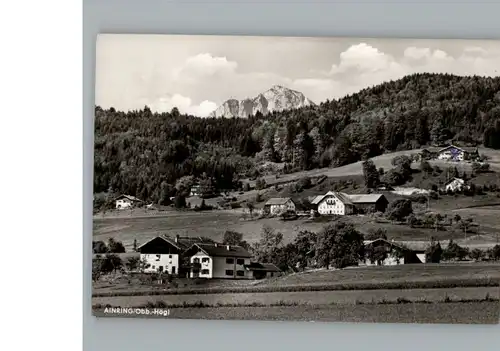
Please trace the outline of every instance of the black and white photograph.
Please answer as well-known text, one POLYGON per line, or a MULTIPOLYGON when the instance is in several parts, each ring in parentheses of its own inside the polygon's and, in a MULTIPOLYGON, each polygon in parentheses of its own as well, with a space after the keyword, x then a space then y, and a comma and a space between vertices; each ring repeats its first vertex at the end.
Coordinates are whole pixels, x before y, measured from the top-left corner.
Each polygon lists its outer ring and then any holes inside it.
POLYGON ((114 34, 100 34, 96 42, 93 182, 92 311, 96 317, 389 323, 498 324, 500 310, 500 41, 305 37, 114 34))

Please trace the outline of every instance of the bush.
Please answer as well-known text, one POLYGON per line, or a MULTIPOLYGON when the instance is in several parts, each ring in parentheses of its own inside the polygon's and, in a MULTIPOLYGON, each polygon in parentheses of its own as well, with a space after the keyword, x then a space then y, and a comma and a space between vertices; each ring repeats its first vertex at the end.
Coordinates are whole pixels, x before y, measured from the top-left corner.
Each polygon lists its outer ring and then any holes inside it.
POLYGON ((405 199, 398 199, 388 205, 387 214, 388 219, 400 221, 404 219, 408 216, 413 213, 412 204, 411 200, 405 199))
POLYGON ((259 177, 256 181, 255 188, 256 190, 260 190, 265 189, 267 185, 264 179, 260 178, 259 177))

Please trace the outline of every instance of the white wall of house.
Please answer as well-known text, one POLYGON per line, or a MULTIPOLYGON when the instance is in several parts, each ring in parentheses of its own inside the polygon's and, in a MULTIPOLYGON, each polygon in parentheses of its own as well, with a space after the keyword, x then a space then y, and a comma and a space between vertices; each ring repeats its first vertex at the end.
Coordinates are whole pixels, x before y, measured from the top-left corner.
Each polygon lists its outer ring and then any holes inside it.
POLYGON ((453 191, 459 190, 463 188, 464 182, 462 181, 457 180, 453 180, 453 181, 446 185, 445 190, 448 191, 450 190, 453 191))
POLYGON ((322 215, 334 215, 332 214, 341 215, 347 215, 352 213, 352 206, 346 205, 336 197, 332 195, 329 195, 322 200, 318 205, 318 213, 322 215))
POLYGON ((128 199, 125 198, 123 199, 116 200, 116 209, 124 209, 132 207, 132 202, 128 199))
POLYGON ((143 270, 147 273, 159 272, 160 271, 167 272, 170 274, 178 274, 179 270, 179 255, 175 254, 141 254, 140 259, 145 261, 150 265, 147 269, 143 270))
POLYGON ((463 161, 465 158, 465 152, 461 150, 457 150, 457 153, 454 155, 451 151, 450 149, 446 150, 445 150, 439 153, 437 157, 440 160, 450 160, 463 161))
MULTIPOLYGON (((388 256, 382 263, 383 266, 391 266, 401 264, 399 265, 404 264, 404 258, 400 258, 398 264, 398 260, 394 257, 388 256)), ((372 262, 368 259, 367 259, 360 263, 361 265, 370 266, 377 266, 377 263, 370 263, 372 262)))
POLYGON ((420 253, 422 254, 416 254, 416 255, 422 263, 426 263, 426 257, 425 253, 420 253))
POLYGON ((276 205, 270 205, 270 213, 274 215, 282 213, 289 210, 291 211, 295 211, 295 205, 292 200, 288 201, 284 204, 276 205))
MULTIPOLYGON (((190 258, 191 263, 195 263, 197 259, 201 265, 200 271, 197 277, 204 278, 217 278, 240 279, 252 279, 251 272, 245 271, 244 265, 250 264, 250 258, 219 257, 210 257, 201 251, 190 258)), ((190 272, 190 277, 195 279, 196 275, 192 272, 190 272)))

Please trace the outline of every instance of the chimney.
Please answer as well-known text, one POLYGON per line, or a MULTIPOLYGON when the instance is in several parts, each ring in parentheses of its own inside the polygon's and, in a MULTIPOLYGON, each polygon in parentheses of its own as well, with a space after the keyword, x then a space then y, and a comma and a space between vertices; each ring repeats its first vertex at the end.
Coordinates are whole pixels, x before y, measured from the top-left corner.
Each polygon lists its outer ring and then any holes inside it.
POLYGON ((179 235, 176 235, 175 238, 175 243, 178 243, 179 237, 179 235))
POLYGON ((229 252, 230 249, 230 245, 227 245, 226 247, 229 252))

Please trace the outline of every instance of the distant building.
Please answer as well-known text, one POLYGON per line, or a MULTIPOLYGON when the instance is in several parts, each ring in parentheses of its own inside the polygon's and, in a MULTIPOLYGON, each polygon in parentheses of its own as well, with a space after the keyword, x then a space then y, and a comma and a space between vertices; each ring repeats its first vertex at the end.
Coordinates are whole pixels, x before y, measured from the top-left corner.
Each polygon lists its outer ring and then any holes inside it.
POLYGON ((116 209, 126 209, 134 207, 143 202, 143 201, 133 196, 127 195, 121 195, 116 198, 115 199, 115 203, 116 209))
POLYGON ((166 236, 158 236, 137 247, 137 250, 140 254, 140 259, 150 265, 143 271, 147 273, 160 272, 167 272, 174 275, 179 273, 181 266, 181 262, 182 254, 194 244, 197 243, 205 243, 212 242, 207 239, 199 237, 184 237, 176 236, 174 239, 166 236))
POLYGON ((348 215, 354 213, 354 206, 347 194, 339 192, 333 192, 331 191, 326 194, 318 196, 311 201, 311 204, 315 206, 317 211, 321 215, 348 215))
POLYGON ((190 190, 190 195, 188 196, 201 196, 201 186, 199 185, 193 185, 190 190))
POLYGON ((217 243, 211 244, 194 244, 190 249, 186 251, 186 255, 190 256, 191 269, 190 274, 190 278, 201 278, 248 279, 253 279, 253 272, 244 267, 250 265, 252 255, 246 250, 240 246, 225 245, 217 243))
POLYGON ((251 262, 250 264, 245 266, 245 268, 249 273, 249 277, 256 279, 261 279, 281 276, 283 272, 275 265, 270 263, 263 263, 251 262))
POLYGON ((453 178, 446 183, 443 189, 443 190, 447 192, 450 191, 461 191, 466 187, 465 182, 463 179, 457 178, 453 178))
POLYGON ((452 145, 446 147, 441 149, 437 153, 437 159, 441 160, 461 162, 461 161, 472 160, 477 159, 479 155, 478 153, 478 149, 476 148, 459 147, 452 145))
POLYGON ((382 194, 357 194, 353 195, 349 195, 349 199, 350 199, 355 208, 357 213, 380 212, 385 212, 386 209, 389 203, 385 196, 382 194))
POLYGON ((398 243, 381 238, 369 241, 364 241, 365 252, 375 251, 379 251, 385 252, 385 256, 387 256, 383 261, 372 261, 367 258, 358 264, 367 266, 378 265, 391 265, 408 264, 425 263, 425 250, 421 249, 412 249, 398 243))
POLYGON ((311 204, 316 207, 317 212, 321 215, 348 215, 356 213, 377 212, 377 211, 384 212, 388 205, 388 201, 383 194, 359 194, 351 195, 340 192, 333 192, 331 191, 326 194, 318 196, 311 200, 311 204))
POLYGON ((264 210, 265 212, 273 215, 277 215, 287 211, 296 211, 296 206, 292 199, 290 198, 271 198, 266 202, 264 206, 264 210))

